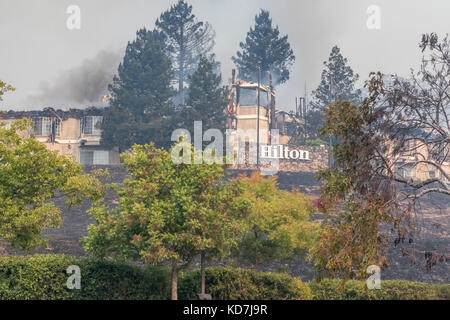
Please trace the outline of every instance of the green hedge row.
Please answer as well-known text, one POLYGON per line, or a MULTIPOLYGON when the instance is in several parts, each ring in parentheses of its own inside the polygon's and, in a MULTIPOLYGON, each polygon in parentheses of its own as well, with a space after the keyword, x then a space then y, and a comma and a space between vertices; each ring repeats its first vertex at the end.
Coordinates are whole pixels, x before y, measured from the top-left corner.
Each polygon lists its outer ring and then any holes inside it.
MULTIPOLYGON (((92 299, 109 300, 113 299, 154 300, 163 300, 170 298, 170 274, 168 269, 152 267, 142 268, 120 263, 87 259, 80 259, 63 255, 37 255, 25 257, 0 257, 0 299, 43 300, 92 299), (65 272, 69 265, 78 265, 81 270, 81 290, 69 290, 66 285, 69 275, 65 272)), ((264 299, 312 299, 309 287, 298 279, 280 274, 258 272, 242 269, 207 268, 207 288, 215 299, 245 299, 249 300, 264 299)), ((179 284, 179 299, 195 299, 200 290, 200 275, 198 271, 180 275, 179 284)))
POLYGON ((442 284, 438 285, 433 285, 433 287, 436 291, 436 296, 437 294, 438 299, 445 300, 450 300, 450 284, 442 284))
POLYGON ((161 268, 148 268, 144 269, 120 263, 87 259, 78 259, 70 256, 60 255, 38 255, 23 257, 0 257, 0 299, 41 300, 63 300, 74 299, 79 300, 86 299, 90 300, 133 299, 139 300, 144 299, 160 300, 169 298, 169 275, 168 270, 161 268), (67 266, 76 265, 80 267, 81 273, 81 290, 71 290, 67 288, 67 280, 69 276, 66 272, 67 266))
POLYGON ((319 282, 315 281, 308 282, 311 289, 315 300, 442 300, 440 299, 450 300, 450 284, 440 285, 432 285, 425 283, 402 280, 381 280, 380 289, 371 290, 367 289, 365 281, 358 281, 354 280, 348 281, 343 285, 343 282, 337 279, 324 279, 319 282))
MULTIPOLYGON (((266 272, 259 272, 246 269, 215 267, 206 269, 206 284, 207 292, 216 300, 310 300, 313 298, 310 288, 298 278, 294 278, 286 274, 282 274, 266 272)), ((194 299, 200 291, 200 270, 194 270, 183 277, 179 289, 179 295, 180 299, 194 299)))
MULTIPOLYGON (((164 300, 170 298, 170 273, 168 269, 153 267, 142 268, 121 263, 78 258, 62 255, 37 255, 24 257, 0 257, 0 299, 17 300, 66 300, 70 299, 105 300, 117 299, 150 300, 164 300), (81 270, 81 290, 69 290, 66 285, 68 277, 66 270, 69 265, 78 265, 81 270)), ((329 300, 352 299, 443 299, 450 300, 450 285, 431 285, 422 283, 396 280, 381 281, 381 290, 367 290, 364 282, 356 281, 347 281, 344 288, 339 280, 326 279, 319 282, 313 281, 307 284, 286 274, 266 273, 244 269, 215 267, 207 269, 206 276, 207 291, 215 299, 246 300, 265 300, 306 299, 329 300)), ((198 269, 179 276, 179 299, 195 299, 200 289, 200 273, 198 269)))

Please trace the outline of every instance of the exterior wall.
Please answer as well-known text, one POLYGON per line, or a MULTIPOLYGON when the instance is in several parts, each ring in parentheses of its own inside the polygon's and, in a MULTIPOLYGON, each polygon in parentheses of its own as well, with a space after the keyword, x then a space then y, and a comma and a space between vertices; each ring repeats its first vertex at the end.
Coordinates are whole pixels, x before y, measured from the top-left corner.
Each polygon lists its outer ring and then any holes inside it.
POLYGON ((73 160, 77 162, 79 162, 79 155, 78 157, 80 144, 78 143, 69 144, 69 143, 48 142, 44 142, 44 143, 48 150, 56 151, 61 155, 67 156, 73 160))
MULTIPOLYGON (((433 178, 443 178, 444 176, 437 168, 431 165, 427 164, 418 164, 412 171, 412 177, 417 180, 422 181, 433 178)), ((447 175, 450 175, 450 163, 446 162, 444 162, 442 166, 442 167, 444 171, 447 175)))
POLYGON ((324 169, 328 167, 328 159, 329 153, 327 147, 309 147, 305 146, 299 147, 291 147, 294 148, 309 151, 309 156, 310 160, 288 160, 284 159, 280 160, 280 167, 279 171, 288 172, 312 172, 317 173, 320 169, 324 169))
MULTIPOLYGON (((396 171, 399 175, 405 178, 410 178, 419 181, 425 181, 431 178, 442 178, 444 175, 434 166, 429 164, 421 163, 416 163, 420 156, 427 160, 429 157, 428 151, 426 146, 418 146, 414 140, 411 140, 410 144, 411 150, 407 151, 393 164, 396 171)), ((444 172, 448 175, 450 175, 450 159, 445 159, 448 161, 444 161, 441 166, 444 172)), ((392 147, 391 146, 389 152, 393 153, 392 152, 392 147)))
POLYGON ((118 148, 116 148, 114 149, 109 151, 110 154, 109 155, 110 165, 120 165, 120 156, 118 148))
POLYGON ((80 119, 70 118, 68 119, 63 121, 61 125, 61 135, 56 137, 56 141, 61 140, 63 140, 61 142, 65 140, 77 140, 80 138, 81 132, 80 119))
POLYGON ((287 145, 289 142, 291 138, 290 136, 284 135, 280 135, 279 138, 279 143, 283 145, 287 145))
MULTIPOLYGON (((257 106, 238 106, 236 118, 237 119, 236 132, 231 134, 231 142, 234 146, 235 154, 240 159, 236 159, 234 164, 230 169, 245 170, 256 170, 267 167, 275 168, 281 172, 305 172, 316 173, 319 169, 328 167, 328 149, 325 147, 301 147, 288 145, 291 136, 285 135, 285 130, 284 126, 286 122, 291 122, 292 120, 288 114, 283 112, 277 114, 277 125, 283 126, 279 132, 279 140, 277 144, 286 146, 291 150, 303 150, 309 152, 309 160, 299 159, 294 160, 286 159, 268 159, 260 158, 260 164, 259 168, 256 165, 256 154, 257 106), (252 132, 255 136, 248 136, 252 132), (270 164, 263 164, 267 162, 270 164)), ((260 145, 271 145, 269 125, 270 121, 270 110, 260 106, 260 145)))
MULTIPOLYGON (((247 131, 254 130, 255 136, 257 131, 257 125, 258 121, 257 112, 257 106, 242 106, 237 109, 237 130, 247 131)), ((270 111, 263 107, 260 107, 259 128, 260 126, 260 143, 268 144, 270 139, 269 130, 269 123, 270 111)), ((250 136, 250 142, 256 142, 256 135, 253 139, 250 136)))
MULTIPOLYGON (((265 163, 268 160, 261 158, 260 161, 260 168, 268 168, 275 165, 277 167, 277 171, 282 172, 304 172, 317 173, 320 169, 324 169, 328 167, 328 148, 324 146, 320 147, 312 147, 304 146, 300 147, 296 146, 288 146, 291 150, 293 149, 305 151, 309 151, 309 159, 307 160, 299 159, 295 160, 285 159, 278 159, 278 164, 276 164, 276 161, 272 161, 272 165, 265 163)), ((230 169, 235 170, 258 170, 257 164, 239 164, 237 163, 230 167, 230 169)), ((246 159, 250 158, 249 157, 247 149, 246 159)))
POLYGON ((52 142, 50 136, 39 136, 35 137, 41 142, 44 143, 49 150, 56 151, 61 155, 68 156, 75 161, 79 163, 79 149, 81 144, 79 139, 80 137, 80 120, 78 119, 71 118, 62 121, 61 124, 60 134, 55 136, 55 140, 56 141, 52 142))
POLYGON ((86 147, 81 147, 79 151, 80 157, 80 163, 86 165, 120 165, 120 158, 119 153, 117 149, 111 150, 105 150, 100 148, 86 147), (82 152, 85 155, 82 158, 82 152), (89 162, 86 161, 89 160, 89 162))
POLYGON ((36 139, 45 144, 48 149, 53 151, 57 151, 61 155, 67 156, 74 160, 74 161, 79 162, 79 149, 81 144, 80 139, 80 119, 71 118, 61 121, 60 126, 60 134, 56 135, 54 141, 51 141, 51 135, 41 136, 36 136, 36 139))

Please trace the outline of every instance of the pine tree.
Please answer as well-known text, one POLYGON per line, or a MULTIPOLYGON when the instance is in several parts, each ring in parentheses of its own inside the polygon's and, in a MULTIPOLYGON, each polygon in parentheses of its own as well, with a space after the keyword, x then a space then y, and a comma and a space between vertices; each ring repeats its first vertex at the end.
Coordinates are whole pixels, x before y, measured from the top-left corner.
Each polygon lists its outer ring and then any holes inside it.
POLYGON ((125 56, 118 69, 118 76, 114 77, 113 84, 108 87, 111 93, 111 106, 107 111, 104 118, 102 143, 109 147, 118 147, 122 151, 128 149, 135 143, 144 144, 153 141, 159 145, 164 145, 170 141, 170 121, 173 110, 171 99, 174 93, 171 87, 172 72, 170 58, 166 55, 162 35, 156 31, 148 31, 144 28, 137 32, 136 40, 128 44, 125 56))
POLYGON ((194 121, 202 121, 204 130, 212 128, 225 130, 226 116, 225 110, 227 103, 227 98, 226 89, 221 86, 221 75, 214 72, 214 62, 202 55, 197 70, 189 77, 191 84, 187 101, 187 106, 181 113, 185 128, 191 128, 194 121))
POLYGON ((180 103, 184 105, 184 92, 185 84, 189 77, 195 70, 198 64, 200 56, 209 54, 214 46, 214 41, 215 33, 210 24, 199 21, 192 12, 192 5, 190 5, 183 0, 179 0, 177 4, 172 6, 169 10, 165 11, 156 22, 156 27, 165 37, 168 52, 171 58, 173 67, 175 71, 174 75, 174 79, 178 84, 180 103))
POLYGON ((355 74, 351 67, 347 65, 348 61, 341 53, 338 47, 334 45, 328 60, 323 63, 325 67, 321 76, 321 81, 317 89, 312 92, 313 96, 313 100, 311 103, 311 108, 306 116, 306 132, 309 139, 325 138, 318 131, 324 124, 323 113, 327 105, 340 100, 345 101, 349 101, 357 105, 361 102, 361 89, 355 89, 355 84, 359 78, 359 74, 355 74))
POLYGON ((237 52, 237 56, 232 58, 238 69, 240 78, 250 81, 257 81, 258 68, 260 68, 263 83, 268 84, 269 74, 274 75, 275 84, 280 84, 285 82, 289 79, 290 73, 290 68, 295 61, 295 57, 288 41, 288 35, 280 36, 278 26, 274 27, 268 11, 261 10, 260 14, 255 17, 255 26, 247 34, 245 43, 241 42, 239 47, 243 50, 237 52))
POLYGON ((326 106, 338 100, 346 100, 358 105, 360 101, 361 90, 355 90, 355 83, 359 80, 359 75, 354 73, 351 67, 347 65, 348 61, 341 53, 339 47, 335 46, 332 49, 329 59, 323 63, 326 69, 322 70, 321 81, 317 89, 313 93, 314 100, 312 104, 313 108, 322 111, 324 110, 326 106))

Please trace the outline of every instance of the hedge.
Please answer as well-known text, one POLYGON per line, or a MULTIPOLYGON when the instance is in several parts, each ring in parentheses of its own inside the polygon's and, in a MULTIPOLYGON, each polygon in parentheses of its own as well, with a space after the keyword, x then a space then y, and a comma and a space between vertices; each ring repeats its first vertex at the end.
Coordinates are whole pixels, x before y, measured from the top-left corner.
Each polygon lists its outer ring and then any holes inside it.
MULTIPOLYGON (((65 300, 69 299, 84 300, 110 300, 114 299, 129 300, 157 300, 170 299, 170 273, 168 269, 152 267, 141 268, 120 263, 87 259, 79 259, 64 255, 36 255, 23 257, 18 256, 8 257, 0 257, 0 299, 41 300, 65 300), (69 265, 78 265, 81 270, 81 290, 69 290, 66 285, 68 277, 66 270, 69 265)), ((312 297, 308 286, 297 279, 284 274, 266 273, 240 269, 211 268, 207 270, 207 290, 217 299, 311 299, 312 297)), ((197 270, 186 274, 180 274, 179 285, 179 299, 195 299, 200 290, 200 274, 197 270)))
MULTIPOLYGON (((80 259, 64 255, 36 255, 24 256, 0 257, 0 299, 17 300, 154 300, 170 299, 170 271, 166 268, 150 267, 142 268, 121 263, 88 259, 80 259), (69 265, 78 265, 81 270, 81 290, 69 290, 66 285, 68 277, 66 270, 69 265)), ((300 279, 284 274, 261 272, 246 269, 215 267, 206 269, 206 289, 214 299, 247 300, 276 300, 299 299, 334 300, 357 300, 378 299, 382 300, 417 299, 441 299, 450 300, 450 284, 436 285, 399 280, 385 280, 381 282, 381 290, 368 290, 363 281, 349 281, 341 288, 342 281, 328 279, 303 283, 300 279)), ((179 285, 179 299, 195 299, 200 290, 200 270, 180 274, 179 285)))
POLYGON ((106 300, 119 299, 123 300, 134 299, 138 300, 145 299, 163 300, 169 298, 170 286, 168 269, 150 267, 145 269, 120 263, 87 259, 78 259, 70 256, 60 255, 36 255, 30 256, 0 257, 0 299, 29 300, 106 300), (81 290, 69 290, 66 285, 68 277, 66 270, 69 265, 78 265, 81 270, 81 290))
MULTIPOLYGON (((311 292, 307 284, 303 283, 300 279, 292 277, 286 274, 282 274, 266 272, 260 272, 246 269, 232 268, 215 267, 206 269, 206 291, 216 300, 311 300, 312 296, 311 292)), ((179 289, 179 297, 182 299, 195 299, 196 295, 200 292, 200 271, 197 269, 182 277, 179 289)))
POLYGON ((432 285, 425 283, 415 282, 403 280, 381 280, 381 289, 368 290, 365 281, 352 280, 345 282, 345 287, 342 287, 343 281, 336 279, 324 279, 320 281, 311 281, 309 284, 315 300, 423 300, 450 299, 450 284, 440 285, 432 285))
POLYGON ((433 285, 433 289, 434 288, 439 299, 446 300, 450 300, 450 284, 441 284, 437 285, 433 285))

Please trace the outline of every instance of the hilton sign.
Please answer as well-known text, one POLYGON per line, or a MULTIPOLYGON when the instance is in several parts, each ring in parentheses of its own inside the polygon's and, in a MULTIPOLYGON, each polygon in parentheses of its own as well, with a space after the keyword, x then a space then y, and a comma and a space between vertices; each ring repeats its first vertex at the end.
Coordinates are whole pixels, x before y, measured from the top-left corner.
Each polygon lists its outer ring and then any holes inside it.
POLYGON ((309 151, 299 150, 295 149, 291 149, 287 146, 281 145, 260 145, 260 158, 265 159, 275 159, 298 160, 310 160, 309 155, 309 151))

